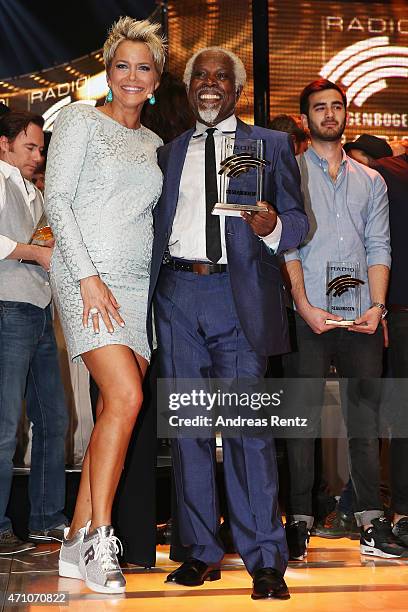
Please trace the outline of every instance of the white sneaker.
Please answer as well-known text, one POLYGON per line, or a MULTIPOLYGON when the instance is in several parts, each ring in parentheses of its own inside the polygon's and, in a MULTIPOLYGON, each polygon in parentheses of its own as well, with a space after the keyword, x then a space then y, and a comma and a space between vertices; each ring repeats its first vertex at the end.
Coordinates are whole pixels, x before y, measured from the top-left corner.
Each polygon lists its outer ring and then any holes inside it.
POLYGON ((110 525, 98 527, 93 533, 88 534, 89 528, 89 522, 86 533, 81 547, 79 568, 87 587, 92 590, 99 593, 124 593, 126 586, 126 582, 117 559, 117 553, 122 550, 122 546, 119 540, 114 534, 114 530, 110 525))
POLYGON ((64 529, 64 536, 60 550, 59 557, 59 576, 64 577, 78 579, 84 579, 79 569, 80 553, 81 547, 85 533, 86 528, 84 527, 79 530, 73 538, 67 540, 67 536, 70 528, 68 527, 64 529))

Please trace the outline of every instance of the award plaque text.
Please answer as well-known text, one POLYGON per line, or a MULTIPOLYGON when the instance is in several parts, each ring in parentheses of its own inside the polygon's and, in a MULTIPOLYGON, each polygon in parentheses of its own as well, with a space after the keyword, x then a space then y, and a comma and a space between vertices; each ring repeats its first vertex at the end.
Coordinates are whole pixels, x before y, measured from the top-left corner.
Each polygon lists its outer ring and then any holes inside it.
POLYGON ((361 315, 361 285, 365 284, 359 277, 360 266, 358 262, 344 262, 328 261, 327 266, 326 282, 327 311, 334 315, 344 317, 340 322, 330 319, 325 320, 327 324, 346 325, 352 325, 361 315))
POLYGON ((256 139, 229 137, 224 136, 222 140, 221 160, 219 173, 220 177, 219 188, 219 200, 214 207, 212 214, 232 216, 238 216, 242 211, 253 212, 265 210, 264 206, 259 205, 256 203, 264 200, 264 168, 271 163, 264 159, 264 140, 256 139), (251 190, 248 186, 247 172, 254 169, 256 180, 251 190), (230 188, 230 179, 234 179, 233 188, 230 188), (238 199, 239 195, 239 202, 233 201, 238 199))

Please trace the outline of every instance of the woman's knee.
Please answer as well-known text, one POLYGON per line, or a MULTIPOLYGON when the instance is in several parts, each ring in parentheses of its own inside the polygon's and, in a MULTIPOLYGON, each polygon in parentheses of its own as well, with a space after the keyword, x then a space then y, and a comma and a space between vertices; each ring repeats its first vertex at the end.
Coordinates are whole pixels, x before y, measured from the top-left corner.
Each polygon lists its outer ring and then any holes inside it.
POLYGON ((117 389, 110 390, 108 396, 103 395, 103 410, 108 409, 112 415, 123 420, 135 421, 143 403, 143 395, 142 390, 139 385, 123 383, 117 387, 117 389))

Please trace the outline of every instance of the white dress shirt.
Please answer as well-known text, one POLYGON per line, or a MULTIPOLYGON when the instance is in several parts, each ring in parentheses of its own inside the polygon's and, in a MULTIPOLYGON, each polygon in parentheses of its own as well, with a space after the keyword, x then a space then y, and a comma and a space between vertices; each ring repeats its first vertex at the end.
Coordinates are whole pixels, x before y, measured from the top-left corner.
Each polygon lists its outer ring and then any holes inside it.
MULTIPOLYGON (((19 187, 25 203, 29 209, 34 221, 33 209, 32 205, 36 198, 40 198, 42 203, 42 196, 39 190, 29 181, 23 178, 18 168, 0 159, 0 215, 5 206, 7 206, 5 185, 7 180, 11 180, 19 187)), ((0 260, 5 258, 13 252, 17 245, 17 242, 6 236, 0 234, 0 260)))
MULTIPOLYGON (((191 260, 208 261, 206 254, 206 218, 205 163, 205 143, 207 126, 197 121, 195 131, 189 143, 180 182, 178 202, 169 243, 169 253, 173 257, 191 260)), ((234 114, 216 125, 214 135, 217 168, 220 168, 222 136, 227 135, 234 136, 237 125, 237 120, 234 114)), ((278 216, 276 227, 272 233, 262 239, 268 247, 274 250, 278 247, 281 235, 282 225, 278 216)), ((227 258, 225 240, 225 216, 220 216, 221 239, 222 255, 218 263, 227 264, 227 258)), ((246 223, 243 218, 241 223, 246 223)))

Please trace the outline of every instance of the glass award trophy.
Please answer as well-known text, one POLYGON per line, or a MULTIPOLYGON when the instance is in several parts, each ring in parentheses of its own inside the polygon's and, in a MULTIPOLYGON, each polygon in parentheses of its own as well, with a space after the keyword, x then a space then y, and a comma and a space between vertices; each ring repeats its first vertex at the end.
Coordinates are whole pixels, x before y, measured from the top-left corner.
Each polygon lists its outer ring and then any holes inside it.
POLYGON ((327 306, 327 312, 343 317, 342 321, 338 321, 331 319, 326 319, 325 323, 334 325, 347 326, 353 325, 355 320, 361 316, 361 286, 366 283, 358 278, 360 266, 358 262, 341 262, 329 261, 327 264, 327 282, 326 286, 327 306))
POLYGON ((222 140, 219 187, 219 200, 215 205, 211 214, 215 215, 240 216, 242 211, 251 212, 257 212, 268 209, 256 203, 264 200, 263 187, 265 167, 271 163, 264 159, 264 140, 256 139, 229 137, 224 136, 222 140), (229 186, 233 178, 233 189, 229 186), (234 203, 234 197, 239 201, 234 203), (254 171, 250 177, 248 173, 254 171))

